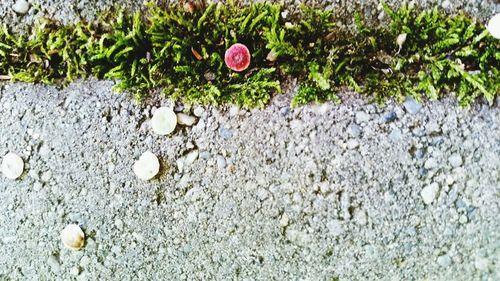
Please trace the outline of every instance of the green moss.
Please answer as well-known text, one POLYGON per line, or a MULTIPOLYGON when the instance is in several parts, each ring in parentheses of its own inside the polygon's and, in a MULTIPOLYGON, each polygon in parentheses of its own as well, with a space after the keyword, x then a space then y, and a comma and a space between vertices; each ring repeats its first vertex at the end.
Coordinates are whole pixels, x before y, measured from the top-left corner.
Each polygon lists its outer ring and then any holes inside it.
POLYGON ((220 104, 229 103, 247 107, 264 107, 273 95, 280 92, 280 80, 291 75, 299 78, 299 89, 292 101, 293 106, 312 102, 339 101, 336 93, 342 88, 350 88, 382 104, 388 97, 400 100, 407 95, 422 98, 437 99, 450 92, 455 93, 461 105, 466 106, 483 97, 491 104, 500 91, 499 68, 500 62, 499 41, 491 37, 482 25, 465 15, 447 16, 437 10, 419 11, 407 4, 395 11, 382 3, 391 20, 389 27, 367 27, 359 15, 354 16, 359 32, 352 34, 336 27, 334 15, 331 11, 304 6, 286 19, 281 16, 282 6, 278 4, 262 3, 243 5, 233 0, 225 4, 196 5, 194 12, 185 11, 182 6, 172 6, 164 9, 151 2, 145 15, 116 12, 105 15, 96 23, 80 23, 64 26, 46 19, 35 27, 28 38, 12 35, 4 25, 0 30, 0 79, 18 81, 66 84, 76 79, 91 76, 117 80, 116 91, 131 91, 138 100, 159 87, 164 95, 185 103, 220 104), (226 49, 237 41, 247 45, 252 53, 252 62, 249 69, 241 73, 232 72, 224 64, 223 56, 226 49), (406 34, 406 41, 399 47, 396 41, 400 34, 406 34))

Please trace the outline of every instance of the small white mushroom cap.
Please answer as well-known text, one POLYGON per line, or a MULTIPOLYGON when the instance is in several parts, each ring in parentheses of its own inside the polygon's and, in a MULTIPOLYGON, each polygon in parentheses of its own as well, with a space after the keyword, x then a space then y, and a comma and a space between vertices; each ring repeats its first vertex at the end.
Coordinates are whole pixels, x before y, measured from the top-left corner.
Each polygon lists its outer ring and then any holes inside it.
POLYGON ((489 20, 487 27, 487 29, 491 35, 495 38, 500 39, 500 13, 499 13, 495 15, 489 20))
POLYGON ((19 178, 22 174, 24 169, 24 163, 22 159, 17 155, 13 153, 8 153, 3 157, 1 169, 4 176, 10 179, 15 179, 19 178))
POLYGON ((398 52, 400 52, 407 38, 407 33, 403 33, 399 35, 398 36, 396 40, 396 42, 399 48, 398 52))
POLYGON ((141 155, 139 159, 134 163, 133 170, 137 177, 142 180, 149 180, 155 177, 158 173, 160 168, 160 164, 158 158, 151 152, 147 151, 141 155))
POLYGON ((165 135, 169 134, 173 132, 177 124, 177 116, 172 108, 166 107, 161 107, 155 111, 151 120, 151 124, 153 131, 157 134, 161 135, 165 135))
POLYGON ((74 250, 76 251, 81 249, 84 245, 85 241, 85 236, 82 230, 78 225, 74 224, 69 224, 62 230, 60 235, 63 243, 65 247, 69 249, 74 250))

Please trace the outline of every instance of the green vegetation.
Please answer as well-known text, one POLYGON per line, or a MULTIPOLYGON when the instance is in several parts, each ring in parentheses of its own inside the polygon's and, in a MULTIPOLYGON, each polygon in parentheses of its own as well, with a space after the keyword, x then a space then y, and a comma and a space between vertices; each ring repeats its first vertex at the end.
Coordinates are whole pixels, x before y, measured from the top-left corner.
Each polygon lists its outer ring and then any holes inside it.
POLYGON ((188 104, 196 103, 211 104, 233 103, 245 107, 263 107, 273 95, 281 91, 279 81, 290 75, 299 77, 300 89, 292 101, 293 105, 337 99, 336 92, 346 87, 368 96, 380 103, 389 98, 400 100, 407 95, 436 99, 449 92, 455 93, 461 105, 466 106, 481 96, 491 104, 500 91, 500 43, 487 33, 483 25, 464 15, 448 16, 436 10, 418 11, 407 4, 394 11, 382 2, 385 11, 390 17, 390 25, 386 27, 367 27, 360 17, 356 16, 357 33, 352 34, 334 26, 335 18, 331 11, 303 6, 285 19, 281 16, 282 6, 278 4, 260 3, 245 5, 230 1, 226 4, 194 4, 188 7, 174 6, 163 9, 152 3, 147 4, 148 11, 142 18, 140 13, 130 14, 118 12, 105 15, 96 23, 80 23, 64 26, 49 20, 42 21, 27 38, 11 34, 5 26, 0 30, 0 79, 5 80, 65 84, 75 79, 90 76, 117 80, 116 91, 131 91, 138 100, 154 89, 162 89, 163 94, 188 104), (224 51, 236 41, 247 45, 252 54, 252 61, 249 69, 241 73, 232 72, 224 64, 224 51))

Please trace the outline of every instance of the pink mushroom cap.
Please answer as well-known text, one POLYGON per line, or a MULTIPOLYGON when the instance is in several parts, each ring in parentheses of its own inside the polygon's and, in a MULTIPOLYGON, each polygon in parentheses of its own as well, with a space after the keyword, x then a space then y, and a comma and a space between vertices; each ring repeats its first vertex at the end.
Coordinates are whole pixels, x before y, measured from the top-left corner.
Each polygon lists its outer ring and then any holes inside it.
POLYGON ((225 62, 227 67, 235 71, 240 72, 248 68, 250 64, 251 58, 250 52, 246 46, 240 43, 236 43, 226 50, 225 55, 225 62))

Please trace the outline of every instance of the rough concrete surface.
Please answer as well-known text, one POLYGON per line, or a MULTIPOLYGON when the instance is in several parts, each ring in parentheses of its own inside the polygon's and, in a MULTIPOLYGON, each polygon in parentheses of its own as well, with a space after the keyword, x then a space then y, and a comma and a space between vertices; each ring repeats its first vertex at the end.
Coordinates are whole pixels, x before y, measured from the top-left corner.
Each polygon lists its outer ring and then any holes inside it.
MULTIPOLYGON (((413 101, 379 107, 352 93, 343 93, 343 104, 312 105, 291 109, 288 103, 295 89, 293 83, 265 109, 248 111, 235 108, 195 107, 184 111, 197 119, 193 127, 179 126, 171 136, 154 135, 149 124, 154 109, 169 102, 153 98, 137 106, 128 96, 110 92, 114 82, 89 80, 73 83, 66 88, 16 83, 0 84, 0 157, 10 152, 20 155, 25 163, 25 172, 18 180, 10 180, 0 175, 0 280, 500 280, 500 101, 491 107, 480 101, 469 109, 459 108, 453 98, 419 104, 413 101), (162 168, 158 177, 148 182, 135 178, 132 166, 142 153, 149 150, 160 158, 162 168), (58 234, 69 223, 79 223, 87 236, 85 247, 77 252, 64 248, 58 234)), ((95 16, 95 12, 115 4, 138 9, 143 3, 131 1, 30 1, 32 8, 22 17, 9 10, 14 1, 4 0, 0 5, 1 20, 10 24, 29 25, 37 16, 45 15, 66 21, 95 16), (45 11, 38 14, 34 8, 37 3, 45 11)), ((499 5, 494 1, 449 1, 449 5, 488 17, 499 5)), ((354 5, 347 1, 336 1, 331 5, 354 5)), ((361 1, 355 5, 368 5, 374 1, 361 1)))
POLYGON ((411 100, 401 105, 376 106, 353 94, 345 93, 342 105, 329 104, 292 109, 288 107, 290 95, 277 96, 265 110, 216 109, 196 107, 191 110, 199 116, 194 127, 180 127, 170 136, 154 136, 149 125, 151 113, 166 101, 149 101, 141 105, 132 104, 128 96, 111 93, 112 82, 87 81, 74 83, 62 90, 46 86, 8 83, 0 89, 0 156, 10 151, 19 154, 26 163, 25 173, 16 181, 0 178, 0 280, 337 280, 486 280, 500 280, 500 104, 490 107, 479 103, 469 110, 459 108, 453 99, 426 103, 419 110, 411 100), (132 172, 133 162, 147 149, 161 158, 162 170, 159 177, 149 182, 138 180, 132 172), (88 237, 84 249, 78 252, 64 249, 58 234, 68 223, 79 223, 88 237), (424 191, 437 186, 436 195, 424 203, 424 191), (193 162, 183 160, 184 155, 196 150, 198 155, 193 162))

